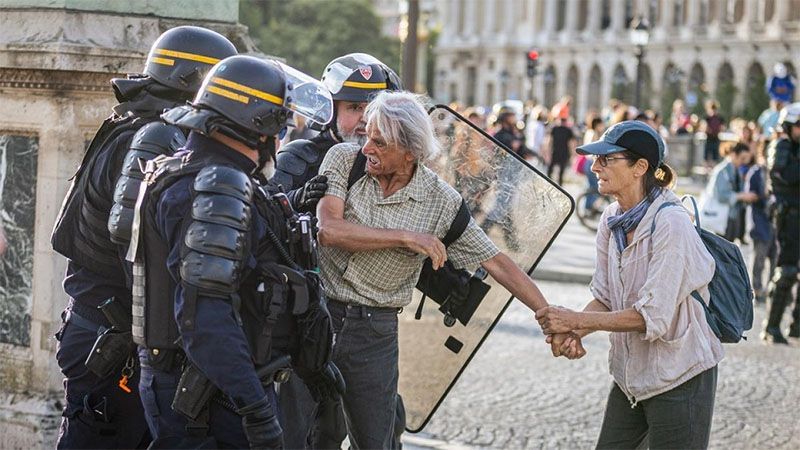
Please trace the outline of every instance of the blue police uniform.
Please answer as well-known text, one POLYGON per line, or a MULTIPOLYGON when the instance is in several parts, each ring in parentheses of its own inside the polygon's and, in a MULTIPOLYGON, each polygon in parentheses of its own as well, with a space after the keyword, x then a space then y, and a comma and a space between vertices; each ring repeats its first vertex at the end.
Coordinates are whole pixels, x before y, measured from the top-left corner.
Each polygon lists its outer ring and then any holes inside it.
MULTIPOLYGON (((187 305, 186 294, 181 282, 181 266, 186 231, 186 220, 190 216, 193 203, 192 188, 198 173, 190 173, 179 178, 162 191, 157 201, 154 227, 161 239, 168 244, 167 269, 175 285, 174 299, 175 317, 180 335, 181 346, 187 360, 192 363, 239 408, 252 404, 265 397, 265 389, 256 373, 250 348, 236 311, 230 299, 207 296, 200 292, 191 306, 187 305), (192 326, 185 326, 188 320, 192 321, 192 326)), ((147 348, 140 352, 142 364, 142 397, 148 418, 158 437, 186 435, 187 420, 170 410, 182 365, 178 363, 164 369, 154 368, 152 364, 153 354, 147 348)), ((252 160, 219 142, 192 131, 188 139, 185 152, 179 152, 175 156, 188 155, 194 161, 205 160, 212 164, 234 167, 247 175, 254 171, 256 165, 252 160)), ((215 402, 209 404, 208 434, 216 440, 217 445, 241 448, 250 446, 243 431, 241 417, 233 411, 215 402)), ((250 222, 248 246, 245 250, 243 263, 245 273, 255 269, 258 244, 265 239, 267 220, 255 207, 250 207, 253 212, 250 222)), ((274 391, 268 386, 267 390, 274 399, 274 391)))

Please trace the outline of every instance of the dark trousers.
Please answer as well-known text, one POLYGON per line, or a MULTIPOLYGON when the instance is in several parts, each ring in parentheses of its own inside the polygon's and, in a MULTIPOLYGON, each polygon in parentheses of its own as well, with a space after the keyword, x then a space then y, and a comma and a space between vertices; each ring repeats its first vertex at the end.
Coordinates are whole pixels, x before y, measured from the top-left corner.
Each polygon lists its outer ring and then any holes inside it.
POLYGON ((717 366, 701 373, 669 391, 639 402, 632 408, 630 402, 615 382, 609 395, 601 430, 597 445, 597 449, 630 449, 639 448, 644 442, 650 449, 695 449, 708 447, 714 405, 717 380, 717 366))
POLYGON ((56 336, 58 342, 56 356, 57 362, 64 376, 65 404, 56 447, 61 449, 74 448, 145 448, 150 440, 142 406, 136 387, 139 380, 138 364, 134 369, 134 376, 127 382, 132 391, 128 394, 118 386, 120 374, 114 374, 107 378, 99 378, 86 368, 84 363, 95 342, 99 326, 79 317, 64 312, 62 316, 65 320, 56 336))
POLYGON ((347 388, 343 398, 343 408, 350 442, 353 448, 371 448, 391 449, 400 447, 400 436, 405 426, 405 419, 401 409, 397 392, 398 380, 398 310, 394 308, 371 308, 345 305, 332 300, 329 306, 336 336, 336 341, 332 359, 343 375, 347 388))
MULTIPOLYGON (((171 406, 181 374, 180 368, 169 370, 157 370, 150 365, 146 350, 140 350, 140 359, 142 366, 142 377, 140 385, 140 391, 149 427, 156 441, 153 448, 197 448, 199 442, 211 442, 210 446, 218 448, 249 448, 249 444, 244 433, 241 416, 215 402, 209 403, 208 428, 200 434, 190 434, 187 430, 187 419, 173 410, 171 406)), ((274 395, 274 391, 271 387, 267 392, 273 403, 277 401, 274 395)))

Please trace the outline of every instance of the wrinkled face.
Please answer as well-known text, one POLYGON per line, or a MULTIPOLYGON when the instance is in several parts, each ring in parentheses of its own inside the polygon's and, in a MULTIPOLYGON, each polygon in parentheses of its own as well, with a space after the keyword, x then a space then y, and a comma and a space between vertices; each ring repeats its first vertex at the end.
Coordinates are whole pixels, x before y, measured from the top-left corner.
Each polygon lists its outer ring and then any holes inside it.
POLYGON ((347 142, 363 146, 366 141, 366 122, 364 118, 364 112, 368 102, 359 102, 337 101, 336 112, 337 128, 341 137, 347 142))
POLYGON ((368 139, 361 152, 367 157, 366 172, 373 176, 382 176, 392 175, 398 172, 404 172, 408 170, 413 166, 415 159, 412 153, 397 145, 388 143, 380 133, 376 126, 372 125, 367 127, 367 135, 368 139))
POLYGON ((625 153, 616 153, 608 155, 602 155, 596 156, 590 170, 598 176, 598 189, 601 194, 614 196, 620 194, 635 191, 642 182, 642 176, 646 171, 648 164, 645 159, 638 159, 633 166, 628 165, 633 161, 625 158, 625 153), (602 166, 603 159, 607 163, 606 167, 602 166))

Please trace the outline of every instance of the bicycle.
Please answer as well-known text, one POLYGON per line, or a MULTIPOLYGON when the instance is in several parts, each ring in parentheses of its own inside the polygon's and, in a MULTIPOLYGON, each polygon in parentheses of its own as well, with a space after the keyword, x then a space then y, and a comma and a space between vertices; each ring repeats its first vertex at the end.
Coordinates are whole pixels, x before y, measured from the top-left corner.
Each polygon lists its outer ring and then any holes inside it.
POLYGON ((587 189, 578 196, 576 200, 576 214, 581 224, 592 231, 597 231, 599 220, 603 212, 607 206, 615 201, 611 196, 601 194, 595 190, 591 190, 587 189), (597 195, 591 209, 586 209, 586 199, 590 194, 597 195))

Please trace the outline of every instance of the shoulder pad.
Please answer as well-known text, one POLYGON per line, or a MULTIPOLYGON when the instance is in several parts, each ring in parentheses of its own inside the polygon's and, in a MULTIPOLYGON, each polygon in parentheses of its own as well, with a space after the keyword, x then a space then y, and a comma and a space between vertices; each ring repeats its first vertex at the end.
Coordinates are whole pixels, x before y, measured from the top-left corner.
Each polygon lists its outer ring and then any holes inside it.
POLYGON ((319 160, 323 156, 314 142, 304 139, 300 139, 291 142, 281 149, 281 153, 285 153, 292 154, 301 159, 309 163, 313 163, 319 160))
POLYGON ((186 142, 186 138, 182 130, 175 126, 160 121, 156 121, 147 124, 137 131, 134 135, 130 145, 130 149, 143 151, 151 153, 155 155, 163 154, 172 155, 180 148, 184 146, 186 142))
POLYGON ((248 242, 248 235, 252 218, 252 209, 250 204, 253 194, 253 184, 247 175, 231 167, 214 165, 202 169, 196 176, 193 187, 196 194, 192 206, 192 220, 187 229, 183 241, 184 246, 181 265, 181 277, 184 282, 196 287, 207 295, 227 295, 233 293, 238 286, 243 269, 243 261, 248 242))
POLYGON ((217 165, 213 165, 204 168, 199 172, 194 182, 194 190, 199 193, 204 193, 219 194, 233 197, 248 203, 251 201, 253 193, 253 184, 249 176, 243 172, 230 167, 217 165))

